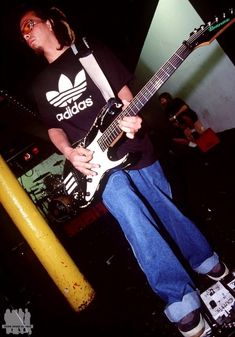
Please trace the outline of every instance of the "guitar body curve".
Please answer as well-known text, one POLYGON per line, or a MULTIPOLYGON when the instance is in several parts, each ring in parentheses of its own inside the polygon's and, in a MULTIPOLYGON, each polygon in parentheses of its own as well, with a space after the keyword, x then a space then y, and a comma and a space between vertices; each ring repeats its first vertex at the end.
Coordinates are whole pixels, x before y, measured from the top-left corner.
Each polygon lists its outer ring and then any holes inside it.
POLYGON ((86 176, 74 168, 74 167, 69 160, 65 161, 62 179, 63 193, 73 199, 77 207, 82 208, 86 207, 93 202, 95 198, 101 190, 101 186, 111 169, 118 169, 126 167, 130 165, 131 161, 128 154, 119 159, 115 160, 114 150, 110 147, 103 149, 99 142, 103 134, 102 130, 107 122, 114 114, 113 112, 110 113, 110 106, 105 106, 95 121, 85 138, 76 143, 76 146, 82 146, 92 151, 93 153, 93 158, 91 162, 100 164, 100 168, 96 169, 97 175, 95 176, 86 176))

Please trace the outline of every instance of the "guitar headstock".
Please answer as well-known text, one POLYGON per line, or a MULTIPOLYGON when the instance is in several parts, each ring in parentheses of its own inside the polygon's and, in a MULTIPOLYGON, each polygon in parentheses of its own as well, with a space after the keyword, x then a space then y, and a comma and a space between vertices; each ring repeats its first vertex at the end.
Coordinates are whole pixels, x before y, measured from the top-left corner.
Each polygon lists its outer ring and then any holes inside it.
POLYGON ((234 8, 230 8, 227 12, 222 13, 221 17, 216 16, 212 21, 210 21, 206 24, 200 26, 200 28, 196 29, 191 33, 189 39, 183 43, 187 44, 190 48, 194 49, 201 46, 208 45, 222 33, 230 26, 235 22, 234 12, 234 8))

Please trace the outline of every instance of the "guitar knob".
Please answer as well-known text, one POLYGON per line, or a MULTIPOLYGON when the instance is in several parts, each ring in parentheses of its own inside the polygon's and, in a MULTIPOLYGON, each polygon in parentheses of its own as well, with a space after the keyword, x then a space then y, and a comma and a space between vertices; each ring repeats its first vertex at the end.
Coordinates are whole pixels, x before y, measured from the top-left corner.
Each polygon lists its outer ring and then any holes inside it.
POLYGON ((86 196, 90 196, 90 192, 86 192, 86 196))
POLYGON ((92 178, 87 178, 87 182, 91 183, 92 182, 92 178))

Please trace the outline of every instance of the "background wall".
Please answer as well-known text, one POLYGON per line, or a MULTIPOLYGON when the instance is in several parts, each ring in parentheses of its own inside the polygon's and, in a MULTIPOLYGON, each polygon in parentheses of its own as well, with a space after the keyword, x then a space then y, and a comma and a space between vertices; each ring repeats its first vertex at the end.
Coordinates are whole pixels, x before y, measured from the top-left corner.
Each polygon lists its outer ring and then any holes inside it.
MULTIPOLYGON (((215 39, 211 44, 195 49, 165 84, 161 88, 158 93, 166 91, 183 98, 198 113, 199 117, 205 125, 213 127, 215 131, 221 131, 235 127, 235 97, 234 93, 235 85, 235 68, 230 58, 226 55, 218 42, 215 39)), ((138 86, 141 87, 165 62, 180 46, 185 39, 188 39, 189 35, 195 28, 199 28, 203 22, 201 18, 197 13, 188 0, 160 0, 157 7, 144 43, 136 69, 136 76, 138 80, 138 86)), ((158 103, 155 96, 153 103, 156 111, 158 103)), ((222 33, 221 39, 228 32, 226 31, 222 33)), ((156 119, 160 116, 155 115, 156 119)))

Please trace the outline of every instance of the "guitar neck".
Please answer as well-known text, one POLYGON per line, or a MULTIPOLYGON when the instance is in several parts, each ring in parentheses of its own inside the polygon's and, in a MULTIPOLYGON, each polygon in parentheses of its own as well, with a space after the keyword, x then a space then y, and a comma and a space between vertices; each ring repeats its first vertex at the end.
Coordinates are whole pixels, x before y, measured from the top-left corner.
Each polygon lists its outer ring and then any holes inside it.
POLYGON ((103 133, 99 140, 99 143, 103 150, 104 150, 111 146, 118 139, 122 132, 118 124, 119 120, 126 116, 136 116, 143 107, 156 92, 171 76, 191 53, 195 48, 209 44, 213 41, 223 32, 235 22, 233 8, 230 8, 228 12, 222 14, 221 21, 216 15, 211 22, 210 20, 206 25, 202 25, 191 33, 188 39, 184 41, 176 51, 150 79, 136 96, 132 100, 128 106, 118 114, 112 122, 103 133))
POLYGON ((127 108, 120 112, 117 116, 105 131, 101 138, 100 142, 107 148, 112 145, 122 132, 117 121, 126 116, 136 116, 139 112, 150 99, 157 91, 171 76, 179 67, 192 51, 193 49, 188 46, 185 41, 180 47, 151 78, 144 86, 139 93, 135 96, 127 107, 127 108))
POLYGON ((150 99, 158 90, 171 76, 179 67, 192 51, 193 50, 186 45, 188 44, 182 44, 180 48, 168 59, 165 63, 152 77, 145 85, 141 90, 133 99, 126 109, 122 111, 120 115, 123 117, 126 116, 136 116, 139 112, 150 99))

